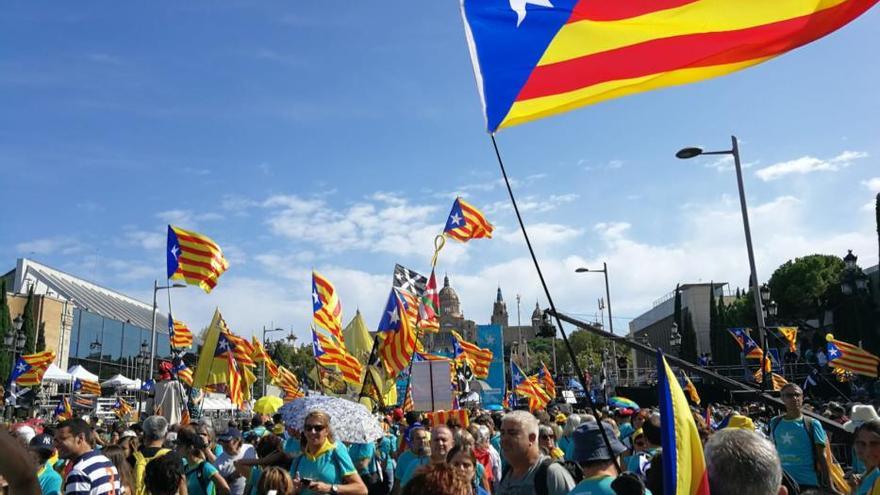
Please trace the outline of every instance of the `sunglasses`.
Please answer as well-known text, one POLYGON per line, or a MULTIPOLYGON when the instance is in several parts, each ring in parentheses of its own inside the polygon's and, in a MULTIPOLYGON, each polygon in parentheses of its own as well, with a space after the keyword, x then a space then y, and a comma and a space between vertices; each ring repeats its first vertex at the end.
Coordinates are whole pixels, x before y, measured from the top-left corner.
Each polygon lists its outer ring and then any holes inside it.
POLYGON ((304 427, 304 431, 308 431, 319 432, 323 431, 326 427, 325 425, 312 424, 310 425, 305 425, 304 427))
POLYGON ((552 435, 540 435, 541 438, 545 438, 554 439, 556 438, 556 436, 551 434, 552 435))

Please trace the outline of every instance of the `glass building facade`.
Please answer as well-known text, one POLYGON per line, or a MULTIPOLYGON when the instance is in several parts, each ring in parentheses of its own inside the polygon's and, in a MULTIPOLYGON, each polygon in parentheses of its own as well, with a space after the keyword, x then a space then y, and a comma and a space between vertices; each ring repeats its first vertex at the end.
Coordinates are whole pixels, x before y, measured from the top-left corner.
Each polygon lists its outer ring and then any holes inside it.
MULTIPOLYGON (((73 322, 71 331, 68 366, 80 365, 99 376, 102 381, 119 373, 131 379, 143 378, 148 371, 139 366, 137 358, 142 348, 142 344, 146 344, 145 349, 149 352, 151 336, 149 328, 142 328, 129 322, 120 322, 80 308, 75 308, 73 312, 73 322)), ((159 323, 165 318, 157 318, 156 353, 156 360, 165 359, 170 361, 171 355, 169 336, 164 328, 160 328, 159 323)))

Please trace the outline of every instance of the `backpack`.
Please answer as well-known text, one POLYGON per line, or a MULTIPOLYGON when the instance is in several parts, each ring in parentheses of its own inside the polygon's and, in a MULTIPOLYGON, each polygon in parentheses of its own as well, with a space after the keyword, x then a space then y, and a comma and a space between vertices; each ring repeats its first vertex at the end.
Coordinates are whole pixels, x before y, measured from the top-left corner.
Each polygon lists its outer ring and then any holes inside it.
POLYGON ((211 485, 212 481, 210 477, 205 474, 205 465, 209 464, 207 460, 203 461, 195 468, 193 470, 187 471, 187 475, 193 471, 197 471, 196 476, 198 482, 201 487, 203 492, 209 495, 213 495, 216 494, 216 486, 211 485), (210 490, 211 486, 215 489, 210 490))
MULTIPOLYGON (((819 473, 815 439, 814 432, 814 425, 815 419, 804 416, 804 427, 811 445, 814 448, 810 449, 813 468, 816 473, 819 484, 822 485, 823 481, 819 473)), ((789 494, 797 495, 800 491, 800 487, 796 481, 783 469, 783 484, 788 488, 789 494)), ((775 431, 783 417, 782 415, 772 418, 769 424, 769 434, 771 441, 775 444, 775 431)), ((842 487, 836 487, 836 480, 832 479, 827 481, 833 486, 827 487, 820 486, 821 489, 833 494, 839 492, 842 487)), ((834 477, 835 461, 833 459, 825 459, 830 464, 829 469, 834 477)), ((826 438, 826 443, 822 451, 828 447, 826 438)))
MULTIPOLYGON (((548 495, 549 491, 547 485, 549 465, 556 463, 562 466, 574 477, 569 466, 563 463, 555 461, 549 458, 543 459, 535 472, 534 479, 534 489, 536 495, 548 495)), ((512 469, 510 465, 506 465, 502 471, 502 480, 509 474, 512 469)), ((581 475, 576 481, 577 484, 583 476, 581 475)))
POLYGON ((140 450, 135 451, 133 455, 135 460, 133 475, 133 490, 135 495, 146 495, 146 489, 144 480, 146 467, 149 462, 170 452, 170 449, 162 448, 157 451, 155 455, 148 457, 144 456, 140 450))

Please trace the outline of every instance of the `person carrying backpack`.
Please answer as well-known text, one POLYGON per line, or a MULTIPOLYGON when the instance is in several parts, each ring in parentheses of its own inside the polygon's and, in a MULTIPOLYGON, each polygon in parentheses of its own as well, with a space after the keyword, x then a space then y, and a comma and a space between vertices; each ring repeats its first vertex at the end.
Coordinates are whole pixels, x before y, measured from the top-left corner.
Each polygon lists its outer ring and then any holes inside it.
POLYGON ((168 422, 163 416, 150 416, 144 422, 142 427, 144 434, 144 445, 132 454, 134 458, 133 475, 133 489, 135 495, 144 495, 147 493, 144 480, 147 465, 150 461, 168 453, 171 449, 163 448, 162 445, 168 430, 168 422))
POLYGON ((208 446, 206 441, 196 431, 192 426, 187 426, 178 431, 177 442, 178 453, 186 460, 185 475, 188 495, 228 495, 230 491, 229 486, 217 468, 206 461, 204 451, 208 446))
POLYGON ((539 430, 538 420, 527 411, 513 411, 503 416, 501 427, 501 445, 503 456, 509 463, 508 468, 504 470, 495 495, 567 495, 576 484, 564 466, 541 454, 539 444, 539 430))

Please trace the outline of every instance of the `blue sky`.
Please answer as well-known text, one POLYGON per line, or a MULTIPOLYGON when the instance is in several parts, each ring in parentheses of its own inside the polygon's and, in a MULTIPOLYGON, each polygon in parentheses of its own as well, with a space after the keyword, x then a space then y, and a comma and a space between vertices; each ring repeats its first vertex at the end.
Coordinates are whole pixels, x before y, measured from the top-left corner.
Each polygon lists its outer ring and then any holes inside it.
MULTIPOLYGON (((224 247, 232 265, 212 295, 191 287, 174 293, 175 313, 196 328, 207 324, 216 305, 235 329, 245 335, 266 324, 290 328, 303 337, 309 320, 309 272, 314 266, 338 285, 347 319, 360 307, 370 326, 377 325, 395 261, 428 273, 433 236, 440 231, 456 193, 483 209, 497 228, 494 240, 449 246, 441 253, 438 275, 448 272, 462 299, 466 317, 488 323, 497 284, 501 285, 515 320, 514 294, 522 294, 524 320, 538 300, 546 304, 507 199, 482 116, 456 1, 381 4, 358 2, 161 2, 141 5, 8 2, 0 23, 0 188, 8 207, 0 231, 0 255, 10 269, 18 256, 27 256, 148 301, 153 279, 163 277, 165 225, 169 222, 208 234, 224 247)), ((765 280, 782 261, 816 252, 841 255, 853 248, 864 267, 878 263, 872 199, 880 189, 880 102, 876 56, 880 14, 875 8, 834 35, 757 67, 720 79, 628 97, 503 131, 497 137, 559 308, 592 318, 604 289, 600 275, 575 275, 574 267, 609 265, 617 331, 680 282, 721 280, 744 287, 748 271, 731 163, 704 158, 679 162, 672 154, 686 144, 725 149, 732 133, 740 137, 760 275, 765 280)))

